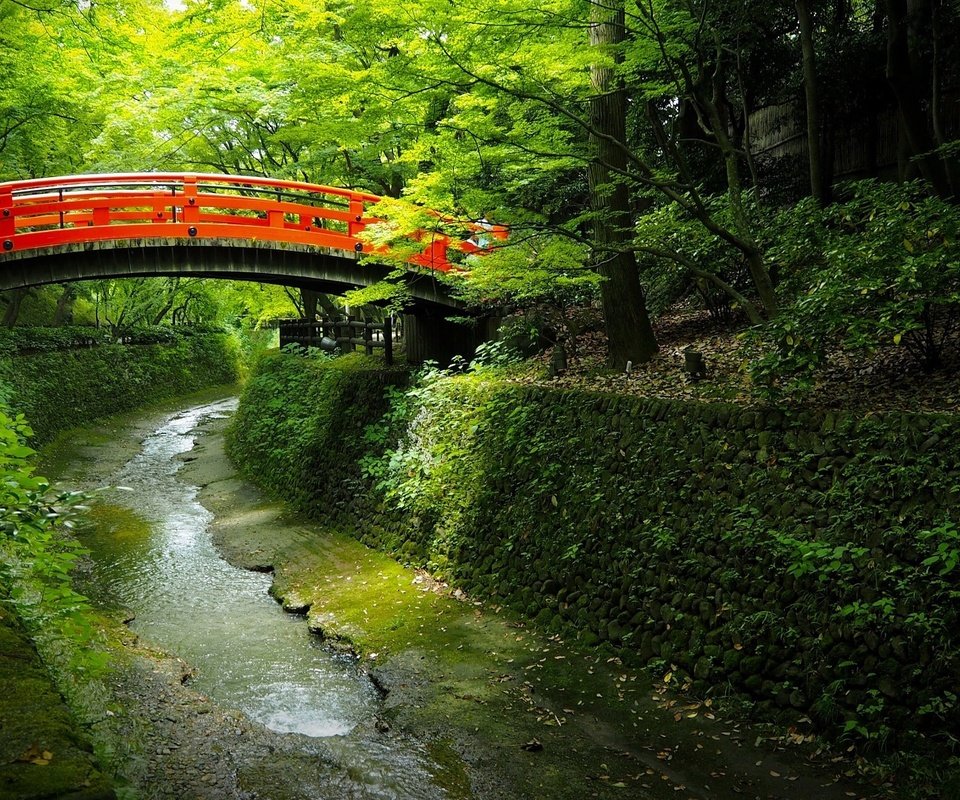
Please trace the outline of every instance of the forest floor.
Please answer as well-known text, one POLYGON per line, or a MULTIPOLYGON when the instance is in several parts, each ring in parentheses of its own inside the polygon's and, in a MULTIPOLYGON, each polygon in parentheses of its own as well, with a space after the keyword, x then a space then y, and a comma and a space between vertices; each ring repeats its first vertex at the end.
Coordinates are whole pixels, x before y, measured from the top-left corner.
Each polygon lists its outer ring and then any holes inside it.
MULTIPOLYGON (((748 405, 761 404, 750 377, 749 364, 760 352, 743 324, 726 325, 718 322, 705 311, 678 307, 660 316, 653 324, 661 349, 649 363, 634 365, 630 374, 611 372, 606 366, 606 338, 599 328, 580 335, 567 349, 568 370, 556 378, 546 378, 552 348, 534 358, 527 381, 566 388, 581 388, 651 397, 691 400, 733 402, 748 405), (705 378, 693 382, 684 370, 684 351, 690 349, 703 354, 707 370, 705 378)), ((940 370, 925 373, 904 347, 891 345, 872 353, 851 354, 837 349, 830 353, 816 383, 806 395, 790 398, 790 402, 813 408, 836 410, 957 412, 960 408, 960 383, 956 380, 960 367, 960 347, 952 348, 940 370)))

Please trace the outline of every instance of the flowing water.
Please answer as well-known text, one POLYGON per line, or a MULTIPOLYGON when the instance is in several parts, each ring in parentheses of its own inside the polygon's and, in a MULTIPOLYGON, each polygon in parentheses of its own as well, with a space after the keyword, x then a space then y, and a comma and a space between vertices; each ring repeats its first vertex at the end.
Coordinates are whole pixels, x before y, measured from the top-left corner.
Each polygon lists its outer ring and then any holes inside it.
POLYGON ((196 427, 208 419, 226 416, 237 406, 235 398, 187 409, 174 415, 143 442, 142 450, 109 481, 131 491, 123 500, 148 524, 142 530, 118 536, 115 531, 94 533, 83 541, 91 549, 95 565, 92 580, 100 602, 129 608, 136 616, 130 627, 148 641, 178 655, 198 670, 192 686, 223 705, 236 708, 273 730, 324 738, 344 734, 374 714, 377 701, 376 689, 358 671, 353 659, 323 650, 302 619, 286 614, 268 594, 271 576, 235 568, 218 556, 207 529, 212 516, 196 499, 198 488, 177 480, 181 454, 193 449, 196 427))

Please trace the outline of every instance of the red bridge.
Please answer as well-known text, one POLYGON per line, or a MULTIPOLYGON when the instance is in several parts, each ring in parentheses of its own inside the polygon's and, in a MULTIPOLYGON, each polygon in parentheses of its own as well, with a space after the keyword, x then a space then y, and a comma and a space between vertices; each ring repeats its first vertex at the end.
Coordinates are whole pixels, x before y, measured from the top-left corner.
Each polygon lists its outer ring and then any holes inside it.
MULTIPOLYGON (((372 194, 299 182, 247 176, 182 173, 143 173, 107 175, 83 175, 0 183, 0 289, 82 279, 176 274, 253 280, 303 286, 333 293, 375 283, 391 270, 371 257, 358 264, 360 254, 377 255, 358 235, 370 225, 383 221, 368 214, 368 208, 382 198, 372 194)), ((465 239, 455 239, 441 232, 424 231, 418 238, 424 249, 409 258, 408 278, 414 299, 422 304, 455 307, 442 285, 429 277, 451 270, 450 251, 479 252, 494 238, 506 238, 505 229, 484 224, 464 225, 465 239)))

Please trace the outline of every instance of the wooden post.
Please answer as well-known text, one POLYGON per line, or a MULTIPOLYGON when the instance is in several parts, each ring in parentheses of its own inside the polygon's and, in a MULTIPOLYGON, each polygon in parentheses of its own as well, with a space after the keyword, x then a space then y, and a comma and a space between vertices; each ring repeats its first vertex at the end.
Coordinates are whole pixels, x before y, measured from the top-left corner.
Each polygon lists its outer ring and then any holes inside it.
POLYGON ((14 245, 13 239, 16 229, 16 224, 14 214, 12 191, 11 187, 7 186, 0 190, 0 239, 2 239, 2 246, 4 251, 13 249, 14 245))
POLYGON ((200 221, 200 210, 198 194, 197 178, 196 175, 185 175, 183 182, 183 193, 184 201, 182 209, 182 221, 185 223, 196 223, 200 221))
POLYGON ((109 206, 95 206, 93 209, 93 225, 98 227, 110 225, 110 210, 109 206))
POLYGON ((389 366, 393 365, 392 327, 391 324, 391 315, 387 314, 384 318, 383 327, 383 337, 384 351, 386 364, 389 366))
POLYGON ((351 196, 349 203, 349 211, 351 218, 348 220, 347 229, 348 236, 352 239, 356 239, 357 234, 365 228, 365 224, 362 222, 364 210, 364 205, 361 199, 351 196))
POLYGON ((364 324, 363 333, 365 352, 367 356, 372 356, 373 352, 373 333, 372 322, 370 318, 364 318, 364 324))

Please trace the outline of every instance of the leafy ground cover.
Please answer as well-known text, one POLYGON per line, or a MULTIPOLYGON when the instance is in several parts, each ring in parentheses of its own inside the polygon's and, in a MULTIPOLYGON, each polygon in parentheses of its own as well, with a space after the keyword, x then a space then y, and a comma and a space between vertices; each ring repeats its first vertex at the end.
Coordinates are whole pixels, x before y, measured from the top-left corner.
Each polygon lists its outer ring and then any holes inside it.
MULTIPOLYGON (((707 311, 680 306, 661 316, 654 325, 662 349, 649 363, 634 366, 630 373, 607 370, 604 334, 597 332, 583 333, 567 351, 568 370, 556 378, 546 377, 553 352, 549 349, 531 360, 518 380, 568 388, 575 387, 644 396, 676 399, 732 401, 755 406, 769 401, 758 396, 749 368, 761 351, 755 339, 748 334, 746 326, 732 327, 716 322, 707 311), (688 349, 702 353, 707 369, 704 379, 693 381, 684 370, 684 351, 688 349)), ((924 372, 903 346, 891 343, 870 354, 846 352, 838 348, 828 353, 817 381, 802 398, 803 405, 813 408, 842 410, 955 412, 960 409, 960 384, 956 381, 960 363, 960 348, 953 347, 945 356, 943 367, 933 372, 924 372)))

